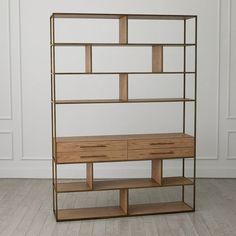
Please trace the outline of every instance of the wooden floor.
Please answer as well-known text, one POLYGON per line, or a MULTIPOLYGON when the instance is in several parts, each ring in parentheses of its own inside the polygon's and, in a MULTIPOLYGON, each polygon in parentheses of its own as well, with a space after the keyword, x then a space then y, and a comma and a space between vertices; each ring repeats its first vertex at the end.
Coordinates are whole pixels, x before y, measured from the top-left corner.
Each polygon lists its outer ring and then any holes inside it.
MULTIPOLYGON (((194 235, 205 236, 209 235, 220 236, 236 236, 236 179, 201 179, 197 181, 197 209, 195 213, 187 213, 121 218, 67 222, 56 223, 52 211, 52 196, 51 181, 47 180, 25 179, 0 179, 0 236, 6 236, 11 235, 15 236, 28 235, 30 236, 41 235, 45 236, 50 235, 61 236, 59 235, 100 236, 155 236, 159 235, 168 236, 176 235, 183 236, 190 236, 194 235)), ((60 201, 62 202, 61 207, 97 206, 113 205, 118 202, 118 191, 110 191, 108 192, 94 192, 78 194, 73 193, 67 194, 61 194, 60 201)), ((177 196, 171 189, 163 188, 147 189, 132 190, 130 194, 130 200, 134 203, 143 203, 159 201, 166 199, 176 200, 177 196)))

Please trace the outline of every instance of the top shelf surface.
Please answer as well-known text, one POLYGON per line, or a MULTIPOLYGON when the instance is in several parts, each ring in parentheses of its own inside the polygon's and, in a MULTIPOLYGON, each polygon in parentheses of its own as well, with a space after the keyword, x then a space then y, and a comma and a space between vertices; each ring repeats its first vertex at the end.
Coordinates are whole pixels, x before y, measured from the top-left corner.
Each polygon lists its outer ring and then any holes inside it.
POLYGON ((87 13, 54 13, 50 16, 56 18, 82 18, 101 19, 118 19, 124 16, 127 16, 129 20, 130 19, 139 19, 158 20, 186 20, 198 17, 195 15, 157 15, 149 14, 151 15, 137 14, 99 14, 93 13, 95 14, 87 13))

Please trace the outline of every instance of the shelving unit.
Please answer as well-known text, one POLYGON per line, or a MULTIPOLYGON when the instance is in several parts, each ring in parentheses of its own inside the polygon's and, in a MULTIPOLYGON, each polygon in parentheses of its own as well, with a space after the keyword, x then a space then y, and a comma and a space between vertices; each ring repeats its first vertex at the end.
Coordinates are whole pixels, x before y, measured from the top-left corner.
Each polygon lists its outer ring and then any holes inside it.
POLYGON ((53 13, 50 19, 50 41, 51 63, 51 106, 52 128, 52 169, 53 191, 53 210, 57 221, 87 219, 131 216, 166 213, 189 212, 195 211, 196 171, 196 119, 197 97, 197 16, 193 15, 160 15, 102 14, 57 13, 53 13), (136 103, 182 103, 183 119, 182 132, 173 133, 122 135, 57 137, 56 112, 57 106, 61 104, 114 104, 123 104, 136 103), (67 76, 80 75, 82 74, 87 75, 92 74, 96 75, 103 74, 115 74, 119 75, 119 99, 59 100, 56 96, 56 77, 62 75, 67 76), (91 19, 115 19, 119 21, 119 43, 92 43, 70 42, 57 42, 55 32, 55 21, 59 18, 66 19, 70 18, 91 19), (136 71, 124 72, 99 72, 93 71, 93 47, 151 47, 152 51, 152 71, 134 72, 136 71), (133 99, 129 98, 128 82, 130 74, 163 74, 182 75, 183 81, 183 92, 181 97, 173 98, 141 98, 133 99), (183 22, 183 43, 130 43, 128 39, 129 29, 129 20, 166 20, 179 21, 183 22), (99 180, 94 178, 94 163, 99 162, 138 161, 141 160, 151 160, 151 178, 124 179, 107 179, 99 180), (64 194, 74 192, 97 191, 104 191, 106 190, 118 190, 120 194, 119 206, 71 209, 58 209, 58 194, 64 194), (182 186, 182 200, 177 202, 167 202, 133 205, 129 203, 129 189, 146 188, 173 187, 171 186, 182 186), (55 51, 57 47, 85 47, 85 67, 83 72, 56 71, 55 51), (59 182, 57 172, 58 165, 71 164, 75 164, 86 163, 86 179, 78 182, 59 182), (163 65, 164 47, 179 47, 183 48, 183 71, 164 71, 163 65), (182 159, 182 176, 163 177, 163 160, 167 159, 182 159), (186 134, 186 103, 192 103, 194 108, 194 121, 193 134, 186 134), (187 71, 186 66, 187 59, 186 54, 186 48, 194 46, 195 54, 195 66, 194 71, 187 71), (195 34, 195 42, 187 44, 186 25, 187 20, 194 20, 195 34), (192 98, 186 97, 186 75, 192 74, 194 78, 194 94, 192 98), (185 176, 185 159, 193 160, 193 175, 191 179, 185 176), (185 186, 192 186, 192 205, 185 202, 185 186))

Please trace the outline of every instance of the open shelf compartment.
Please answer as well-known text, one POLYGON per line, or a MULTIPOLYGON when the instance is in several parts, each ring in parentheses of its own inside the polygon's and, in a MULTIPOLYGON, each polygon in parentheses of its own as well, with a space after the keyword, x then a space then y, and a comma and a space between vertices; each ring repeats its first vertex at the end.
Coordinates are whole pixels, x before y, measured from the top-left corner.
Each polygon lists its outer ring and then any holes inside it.
POLYGON ((177 186, 189 185, 193 185, 193 181, 191 179, 184 177, 167 177, 162 179, 162 184, 157 183, 156 181, 151 178, 147 178, 127 179, 114 179, 98 180, 94 180, 93 183, 93 188, 91 189, 88 184, 87 182, 83 181, 78 182, 60 183, 57 184, 57 192, 60 193, 74 192, 93 191, 109 190, 122 189, 144 188, 158 187, 177 186))

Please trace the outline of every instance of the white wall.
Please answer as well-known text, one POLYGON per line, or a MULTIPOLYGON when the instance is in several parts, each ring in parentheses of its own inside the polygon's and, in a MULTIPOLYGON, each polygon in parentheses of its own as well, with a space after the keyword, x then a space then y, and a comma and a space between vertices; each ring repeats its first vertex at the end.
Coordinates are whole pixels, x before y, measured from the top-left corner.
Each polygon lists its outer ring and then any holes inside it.
MULTIPOLYGON (((236 100, 235 93, 236 85, 235 81, 236 71, 234 65, 236 61, 236 50, 234 42, 236 38, 236 3, 232 0, 188 0, 110 1, 106 0, 96 1, 65 1, 0 0, 0 27, 1 31, 0 46, 0 68, 1 72, 0 83, 0 177, 51 177, 51 165, 50 156, 51 150, 50 133, 50 100, 49 53, 49 18, 52 12, 128 13, 157 14, 197 14, 199 18, 198 33, 198 120, 197 175, 201 177, 236 177, 236 100)), ((116 105, 114 106, 93 106, 76 108, 80 118, 76 130, 70 125, 60 132, 76 134, 75 130, 84 135, 111 133, 136 133, 161 131, 155 126, 157 115, 154 105, 139 106, 135 105, 123 106, 116 105), (139 116, 140 109, 144 115, 139 116), (104 114, 107 118, 104 122, 104 114), (143 125, 145 121, 147 125, 143 125)), ((96 169, 97 176, 111 175, 120 176, 125 171, 127 176, 136 176, 147 175, 149 166, 147 162, 139 163, 126 163, 126 169, 123 163, 98 165, 96 169)), ((96 83, 96 87, 90 87, 90 93, 97 96, 103 93, 108 97, 114 93, 117 97, 117 79, 112 83, 108 76, 96 83), (109 82, 109 91, 104 90, 109 82)), ((137 84, 133 82, 133 86, 138 89, 140 94, 131 91, 134 96, 154 93, 156 88, 153 84, 143 90, 144 83, 137 84)), ((82 176, 83 167, 74 167, 66 166, 64 171, 59 172, 66 176, 82 176)), ((167 128, 174 123, 162 117, 159 122, 164 121, 162 127, 167 128)), ((72 91, 61 84, 60 90, 68 93, 72 91)), ((68 124, 72 116, 68 115, 65 120, 68 124)), ((175 171, 173 166, 169 165, 168 168, 175 171)), ((65 113, 65 109, 61 112, 65 113)))

